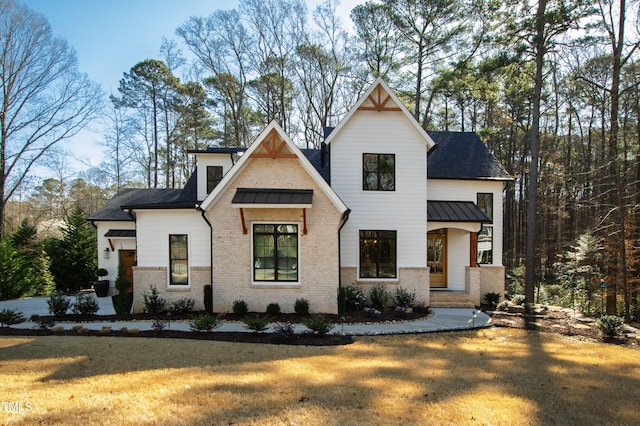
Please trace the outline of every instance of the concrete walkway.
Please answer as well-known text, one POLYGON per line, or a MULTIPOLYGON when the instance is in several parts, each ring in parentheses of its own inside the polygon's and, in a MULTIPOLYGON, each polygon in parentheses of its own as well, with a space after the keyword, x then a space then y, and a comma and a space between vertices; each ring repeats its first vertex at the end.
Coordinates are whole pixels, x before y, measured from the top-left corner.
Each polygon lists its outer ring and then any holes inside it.
MULTIPOLYGON (((422 333, 441 331, 470 329, 488 326, 492 319, 484 313, 474 309, 456 308, 433 308, 434 315, 427 319, 410 321, 401 321, 389 323, 380 323, 336 324, 330 334, 359 335, 384 335, 422 333)), ((99 304, 98 317, 96 321, 81 323, 83 327, 95 330, 108 326, 114 330, 118 330, 124 327, 142 330, 152 330, 152 321, 99 321, 99 315, 115 315, 110 297, 96 298, 99 304)), ((0 310, 4 309, 19 310, 27 319, 34 315, 49 315, 46 296, 5 301, 0 301, 0 310)), ((244 323, 235 321, 226 321, 215 331, 222 332, 230 332, 247 331, 244 327, 244 323)), ((166 329, 188 331, 190 330, 188 321, 179 320, 164 323, 166 329)), ((37 323, 28 321, 11 327, 17 328, 38 328, 37 323)), ((295 324, 295 331, 301 333, 309 330, 303 324, 295 324)), ((78 323, 70 321, 57 323, 67 329, 78 323)), ((268 331, 272 330, 272 325, 268 331)))

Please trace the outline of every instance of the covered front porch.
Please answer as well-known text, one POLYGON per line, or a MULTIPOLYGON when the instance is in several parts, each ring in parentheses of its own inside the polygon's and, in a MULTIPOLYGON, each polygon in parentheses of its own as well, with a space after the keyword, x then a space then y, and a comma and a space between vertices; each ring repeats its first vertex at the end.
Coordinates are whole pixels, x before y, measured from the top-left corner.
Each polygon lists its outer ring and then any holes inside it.
POLYGON ((478 260, 486 258, 486 253, 479 253, 479 247, 482 252, 492 247, 484 241, 478 245, 479 238, 484 239, 483 225, 491 223, 491 219, 473 202, 457 201, 428 201, 427 242, 427 261, 430 271, 430 307, 471 308, 481 305, 483 295, 487 292, 486 288, 497 288, 490 282, 496 279, 499 273, 504 271, 503 267, 491 265, 480 265, 478 260), (495 268, 501 269, 498 273, 495 268))

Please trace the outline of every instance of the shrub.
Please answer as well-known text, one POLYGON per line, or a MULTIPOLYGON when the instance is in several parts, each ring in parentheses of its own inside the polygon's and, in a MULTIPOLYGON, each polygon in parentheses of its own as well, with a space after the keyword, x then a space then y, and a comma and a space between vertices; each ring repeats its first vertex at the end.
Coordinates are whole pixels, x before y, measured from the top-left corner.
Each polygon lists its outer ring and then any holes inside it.
POLYGON ((295 333, 295 329, 293 324, 289 322, 285 323, 279 323, 274 326, 274 339, 278 342, 286 342, 291 340, 295 333))
POLYGON ((511 297, 511 301, 513 305, 524 305, 524 304, 526 301, 526 296, 521 294, 516 294, 511 297))
POLYGON ((334 328, 334 324, 330 321, 323 315, 313 315, 305 320, 303 324, 308 328, 319 335, 323 336, 324 335, 334 328))
POLYGON ((209 284, 204 286, 204 301, 205 311, 210 314, 214 313, 213 312, 213 306, 212 289, 212 285, 209 285, 209 284))
POLYGON ((58 316, 62 316, 66 315, 69 308, 70 308, 71 302, 63 293, 57 293, 50 296, 49 300, 47 300, 48 310, 51 315, 58 316))
POLYGON ((239 315, 246 315, 248 312, 248 306, 246 302, 242 300, 237 300, 233 302, 232 310, 234 314, 239 315))
POLYGON ((415 291, 409 292, 408 290, 398 286, 395 290, 393 297, 394 302, 397 306, 406 307, 410 307, 414 305, 416 296, 415 291))
POLYGON ((71 310, 72 313, 78 315, 92 315, 96 314, 99 309, 99 305, 97 300, 90 294, 84 293, 79 293, 76 297, 76 302, 72 305, 71 310))
POLYGON ((166 311, 166 301, 164 298, 160 297, 157 289, 155 286, 151 286, 150 293, 143 293, 144 305, 144 312, 150 314, 158 314, 166 311))
POLYGON ((301 316, 305 316, 309 315, 310 309, 309 301, 306 299, 302 298, 295 300, 294 309, 295 313, 301 316))
POLYGON ((30 317, 30 321, 33 322, 38 323, 39 328, 45 330, 51 329, 55 326, 56 322, 52 319, 48 317, 42 317, 36 314, 35 314, 30 317))
POLYGON ((615 337, 621 334, 624 328, 624 324, 622 318, 615 315, 606 315, 601 317, 596 321, 596 325, 603 334, 610 337, 615 337))
POLYGON ((162 331, 164 330, 166 326, 165 322, 157 318, 153 320, 152 323, 151 327, 153 331, 162 331))
POLYGON ((221 325, 222 321, 216 316, 207 313, 198 316, 189 322, 189 326, 192 331, 201 332, 210 332, 221 325))
POLYGON ((267 316, 262 317, 260 316, 255 317, 245 317, 243 320, 244 324, 244 328, 256 332, 262 332, 267 329, 271 319, 267 316))
POLYGON ((173 302, 170 308, 170 312, 174 314, 182 314, 187 313, 192 311, 195 305, 195 300, 191 298, 185 298, 181 298, 173 302))
POLYGON ((267 315, 272 316, 278 316, 280 313, 281 312, 280 307, 278 303, 271 303, 267 305, 266 311, 267 315))
POLYGON ((494 306, 498 305, 501 296, 500 293, 494 292, 489 292, 484 295, 484 298, 488 305, 494 306))
POLYGON ((510 302, 506 300, 504 300, 497 305, 496 309, 500 311, 507 311, 510 305, 510 302))
POLYGON ((346 309, 348 311, 359 311, 363 309, 366 299, 366 298, 362 289, 354 285, 349 285, 351 286, 344 287, 344 293, 346 309))
POLYGON ((2 309, 0 312, 0 326, 7 327, 12 325, 19 324, 26 321, 26 319, 22 313, 16 310, 2 309))
POLYGON ((375 285, 370 289, 369 296, 373 307, 379 310, 383 310, 390 298, 389 293, 385 285, 375 285))

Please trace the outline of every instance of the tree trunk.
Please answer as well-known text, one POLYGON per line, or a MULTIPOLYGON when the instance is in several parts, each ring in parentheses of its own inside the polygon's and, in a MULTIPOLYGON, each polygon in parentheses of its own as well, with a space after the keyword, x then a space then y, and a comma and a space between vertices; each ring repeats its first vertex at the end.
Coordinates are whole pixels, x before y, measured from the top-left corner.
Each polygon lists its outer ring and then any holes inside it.
POLYGON ((543 81, 543 70, 545 50, 544 44, 546 0, 539 0, 536 16, 536 34, 535 39, 536 71, 534 85, 532 120, 532 127, 530 131, 530 147, 529 196, 527 210, 527 229, 525 263, 526 268, 525 281, 525 296, 529 303, 534 303, 536 270, 536 212, 537 196, 539 129, 541 96, 543 81))

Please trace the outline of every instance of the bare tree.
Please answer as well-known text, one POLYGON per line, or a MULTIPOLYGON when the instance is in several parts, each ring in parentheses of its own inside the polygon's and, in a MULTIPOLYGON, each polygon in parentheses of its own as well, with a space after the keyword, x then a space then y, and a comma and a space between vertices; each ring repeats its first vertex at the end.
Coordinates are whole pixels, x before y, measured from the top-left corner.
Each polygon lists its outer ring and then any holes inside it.
POLYGON ((50 26, 45 18, 29 9, 10 0, 0 0, 0 85, 2 89, 0 106, 0 237, 3 233, 5 205, 31 170, 51 148, 60 142, 73 136, 83 129, 99 110, 103 97, 99 87, 78 71, 75 51, 63 40, 53 36, 50 26))

